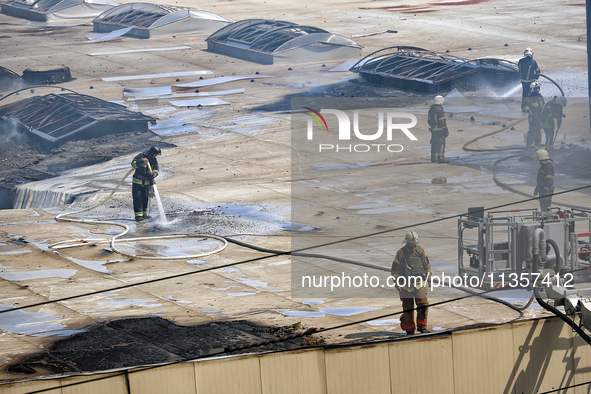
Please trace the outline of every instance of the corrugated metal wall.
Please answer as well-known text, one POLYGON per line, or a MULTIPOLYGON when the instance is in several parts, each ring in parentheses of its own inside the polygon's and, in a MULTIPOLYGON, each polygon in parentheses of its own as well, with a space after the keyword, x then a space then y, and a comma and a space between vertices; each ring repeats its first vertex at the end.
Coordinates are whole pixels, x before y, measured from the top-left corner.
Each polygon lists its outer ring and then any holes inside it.
MULTIPOLYGON (((251 355, 133 370, 119 376, 100 375, 77 377, 58 380, 43 380, 0 386, 0 394, 19 394, 54 387, 49 393, 58 394, 281 394, 350 394, 369 393, 374 394, 417 393, 425 394, 506 393, 514 394, 543 392, 591 381, 591 347, 558 318, 523 321, 486 328, 458 331, 452 334, 368 345, 333 348, 321 348, 261 355, 251 355), (67 387, 66 385, 103 376, 107 379, 67 387)), ((591 384, 568 390, 568 393, 589 393, 591 384)))

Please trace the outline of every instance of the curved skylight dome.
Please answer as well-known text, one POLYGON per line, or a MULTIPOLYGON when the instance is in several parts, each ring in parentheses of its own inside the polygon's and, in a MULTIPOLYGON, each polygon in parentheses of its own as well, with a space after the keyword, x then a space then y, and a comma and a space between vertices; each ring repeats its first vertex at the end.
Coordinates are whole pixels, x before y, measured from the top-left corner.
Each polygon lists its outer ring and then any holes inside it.
POLYGON ((172 35, 211 33, 231 23, 228 19, 212 12, 183 7, 145 3, 128 3, 113 8, 96 17, 93 22, 93 32, 109 32, 129 27, 134 28, 125 35, 143 38, 172 35))
POLYGON ((40 21, 71 19, 93 18, 107 10, 120 4, 112 0, 52 0, 22 1, 18 0, 16 1, 9 1, 0 5, 2 13, 31 20, 40 21))
POLYGON ((265 64, 271 64, 278 61, 298 62, 303 61, 316 61, 357 57, 361 55, 362 46, 350 39, 316 27, 299 25, 291 22, 259 19, 250 19, 233 23, 217 31, 207 38, 208 50, 214 52, 265 64))

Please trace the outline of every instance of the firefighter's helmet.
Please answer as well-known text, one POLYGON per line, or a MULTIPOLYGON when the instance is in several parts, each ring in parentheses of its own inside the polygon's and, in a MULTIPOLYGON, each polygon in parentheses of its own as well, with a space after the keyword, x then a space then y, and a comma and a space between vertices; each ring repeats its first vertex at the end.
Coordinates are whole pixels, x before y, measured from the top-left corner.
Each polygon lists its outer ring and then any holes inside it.
POLYGON ((564 107, 568 104, 567 103, 566 97, 562 96, 560 96, 556 98, 556 103, 564 107))
POLYGON ((156 146, 151 146, 153 147, 150 147, 147 153, 150 155, 157 156, 161 154, 161 150, 160 148, 156 146))
POLYGON ((531 57, 533 57, 533 51, 530 47, 526 48, 524 52, 524 56, 531 57))
POLYGON ((536 151, 534 155, 536 159, 540 160, 538 161, 545 160, 546 160, 550 158, 548 152, 544 149, 540 149, 536 151))
POLYGON ((535 81, 530 84, 530 89, 532 92, 536 89, 540 89, 540 84, 536 81, 535 81))
POLYGON ((413 231, 410 231, 406 234, 405 239, 405 243, 408 244, 415 244, 419 243, 419 237, 417 233, 413 231))
POLYGON ((445 100, 443 96, 439 95, 438 95, 436 96, 435 96, 434 100, 434 104, 439 104, 439 105, 443 104, 444 100, 445 100))

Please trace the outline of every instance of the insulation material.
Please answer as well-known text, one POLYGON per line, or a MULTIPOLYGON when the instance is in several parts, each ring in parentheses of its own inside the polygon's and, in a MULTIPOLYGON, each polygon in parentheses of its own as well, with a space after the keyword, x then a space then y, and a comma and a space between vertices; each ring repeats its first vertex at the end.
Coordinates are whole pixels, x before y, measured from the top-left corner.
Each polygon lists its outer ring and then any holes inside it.
POLYGON ((145 100, 150 99, 160 99, 165 100, 181 98, 192 97, 218 96, 223 95, 239 94, 244 93, 244 89, 232 89, 234 90, 218 91, 209 92, 189 93, 172 93, 171 95, 151 96, 131 98, 127 101, 145 100))
POLYGON ((265 78, 270 78, 273 76, 259 75, 240 75, 242 76, 221 77, 213 78, 205 80, 188 83, 182 84, 177 84, 172 86, 178 87, 195 88, 201 87, 210 86, 223 83, 246 79, 265 78))
POLYGON ((179 72, 158 74, 136 75, 132 76, 112 77, 102 78, 102 80, 106 82, 121 81, 133 80, 150 79, 164 78, 173 77, 190 76, 195 75, 211 75, 214 73, 211 71, 187 71, 185 72, 179 72))
POLYGON ((124 97, 154 97, 168 95, 172 95, 172 90, 171 86, 163 86, 165 87, 145 88, 124 88, 123 93, 124 97))
POLYGON ((186 100, 174 101, 170 101, 171 104, 177 107, 192 107, 207 106, 222 105, 226 105, 231 104, 225 101, 215 98, 206 98, 204 99, 186 100))
POLYGON ((90 41, 94 43, 103 42, 114 40, 119 38, 125 35, 131 31, 133 29, 130 27, 126 28, 125 28, 109 32, 109 33, 102 34, 86 35, 87 39, 92 40, 90 41))
POLYGON ((191 49, 191 47, 185 46, 181 46, 179 47, 157 48, 148 48, 136 50, 127 50, 117 51, 105 52, 93 53, 89 53, 86 55, 93 56, 111 55, 118 54, 124 54, 133 53, 146 52, 165 51, 178 50, 191 49))

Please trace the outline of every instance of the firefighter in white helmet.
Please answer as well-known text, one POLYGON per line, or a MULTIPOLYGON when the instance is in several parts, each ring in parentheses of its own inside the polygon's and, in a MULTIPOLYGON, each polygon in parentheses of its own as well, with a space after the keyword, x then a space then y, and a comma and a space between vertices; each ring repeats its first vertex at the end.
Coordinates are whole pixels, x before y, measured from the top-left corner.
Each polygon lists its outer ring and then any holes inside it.
POLYGON ((539 200, 541 212, 547 212, 551 206, 552 196, 554 192, 554 171, 552 163, 553 161, 549 156, 548 152, 544 149, 540 149, 535 152, 535 157, 538 161, 540 165, 537 177, 537 185, 533 192, 536 197, 539 194, 541 198, 539 200))
POLYGON ((397 252, 391 268, 391 274, 395 281, 397 289, 402 303, 403 313, 401 317, 401 328, 409 335, 415 335, 415 328, 421 333, 427 333, 427 320, 428 310, 427 287, 431 274, 431 269, 428 258, 423 248, 417 245, 419 241, 419 237, 417 233, 413 231, 409 231, 405 237, 405 246, 397 252), (417 307, 417 318, 415 327, 414 314, 415 302, 417 307))
POLYGON ((446 137, 450 134, 447 126, 445 113, 442 105, 444 101, 444 97, 437 94, 428 112, 428 120, 429 130, 431 133, 431 163, 449 163, 449 160, 446 160, 444 156, 445 152, 446 137))
POLYGON ((520 59, 518 63, 518 67, 522 85, 522 97, 527 97, 530 92, 530 86, 532 82, 537 81, 540 73, 540 69, 537 63, 533 58, 533 50, 530 48, 526 48, 524 52, 524 57, 520 59))

